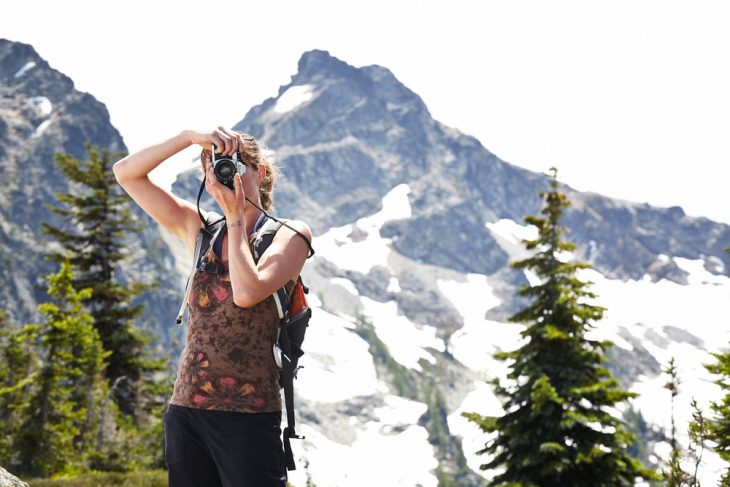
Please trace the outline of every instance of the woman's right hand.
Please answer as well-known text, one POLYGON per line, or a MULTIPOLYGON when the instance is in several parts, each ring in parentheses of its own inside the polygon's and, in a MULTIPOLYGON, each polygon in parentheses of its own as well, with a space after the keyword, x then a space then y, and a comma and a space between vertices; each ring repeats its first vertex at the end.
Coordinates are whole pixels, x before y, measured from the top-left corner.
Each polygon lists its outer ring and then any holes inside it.
POLYGON ((191 144, 195 144, 200 145, 203 149, 210 150, 212 143, 216 148, 216 153, 227 155, 232 155, 238 151, 244 150, 244 141, 242 136, 226 128, 220 126, 211 132, 206 132, 188 131, 191 144))

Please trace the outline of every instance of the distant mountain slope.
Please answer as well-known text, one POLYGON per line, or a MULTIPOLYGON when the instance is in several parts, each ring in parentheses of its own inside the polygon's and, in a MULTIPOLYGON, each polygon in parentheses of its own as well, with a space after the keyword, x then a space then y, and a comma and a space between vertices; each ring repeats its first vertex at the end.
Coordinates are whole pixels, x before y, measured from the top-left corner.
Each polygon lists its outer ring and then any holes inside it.
MULTIPOLYGON (((20 324, 38 320, 37 304, 46 299, 44 276, 55 269, 43 256, 49 249, 49 238, 39 232, 43 221, 59 223, 57 217, 45 208, 44 204, 55 203, 55 193, 73 191, 53 160, 56 152, 66 152, 81 160, 86 157, 85 143, 89 142, 112 153, 126 150, 121 136, 111 124, 106 107, 89 94, 77 91, 71 79, 54 69, 28 45, 0 39, 0 199, 0 307, 7 310, 11 321, 20 324)), ((170 276, 166 269, 171 267, 172 259, 155 226, 148 226, 143 235, 129 235, 129 248, 132 255, 126 271, 130 277, 161 284, 159 290, 147 296, 148 309, 145 314, 143 327, 162 335, 159 352, 163 353, 169 346, 168 330, 172 328, 180 286, 178 276, 170 276), (158 326, 164 317, 167 327, 158 326)), ((140 219, 150 222, 135 206, 134 211, 140 219)))

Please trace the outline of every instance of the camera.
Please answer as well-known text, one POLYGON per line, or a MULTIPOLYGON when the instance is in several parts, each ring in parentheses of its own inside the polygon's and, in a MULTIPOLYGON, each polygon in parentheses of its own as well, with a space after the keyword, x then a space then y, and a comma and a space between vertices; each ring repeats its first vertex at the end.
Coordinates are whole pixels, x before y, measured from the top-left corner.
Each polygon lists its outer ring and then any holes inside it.
POLYGON ((215 152, 215 147, 214 144, 211 148, 213 170, 216 178, 219 182, 234 191, 234 177, 237 172, 243 174, 245 170, 245 166, 241 160, 240 154, 237 152, 232 156, 228 156, 221 154, 215 152))

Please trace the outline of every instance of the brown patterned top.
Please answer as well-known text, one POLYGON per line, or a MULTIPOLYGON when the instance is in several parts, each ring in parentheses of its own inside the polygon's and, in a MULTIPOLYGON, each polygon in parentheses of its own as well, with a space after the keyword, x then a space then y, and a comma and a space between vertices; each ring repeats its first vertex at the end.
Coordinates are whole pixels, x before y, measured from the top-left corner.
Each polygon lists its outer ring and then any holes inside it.
MULTIPOLYGON (((270 412, 282 410, 280 388, 278 384, 279 372, 271 349, 276 342, 279 322, 275 301, 271 296, 251 308, 242 308, 235 305, 229 275, 217 275, 196 271, 188 300, 189 312, 187 339, 178 364, 178 373, 170 403, 194 408, 246 412, 270 412)), ((203 259, 221 261, 211 249, 203 259)))

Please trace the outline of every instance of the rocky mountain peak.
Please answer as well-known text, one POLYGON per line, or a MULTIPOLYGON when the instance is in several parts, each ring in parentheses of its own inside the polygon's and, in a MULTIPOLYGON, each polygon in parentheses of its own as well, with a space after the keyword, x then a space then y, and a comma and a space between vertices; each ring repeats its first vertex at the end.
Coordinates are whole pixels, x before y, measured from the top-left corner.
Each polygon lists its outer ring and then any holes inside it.
POLYGON ((299 59, 297 73, 293 79, 293 83, 308 83, 325 78, 350 78, 357 75, 357 69, 343 61, 331 55, 328 51, 315 49, 304 53, 299 59))
POLYGON ((426 111, 426 106, 418 95, 409 89, 401 82, 395 76, 388 68, 377 65, 372 65, 361 68, 357 68, 333 56, 329 52, 320 50, 314 50, 303 53, 298 64, 298 73, 294 76, 291 84, 281 87, 284 91, 291 86, 307 84, 313 84, 321 87, 326 82, 343 82, 347 84, 349 89, 358 94, 367 96, 369 101, 385 103, 390 105, 390 109, 397 105, 401 108, 408 106, 426 111))
POLYGON ((33 47, 27 44, 0 39, 0 85, 6 90, 23 93, 29 96, 45 96, 51 103, 61 101, 74 87, 73 80, 52 68, 36 51, 33 47))

